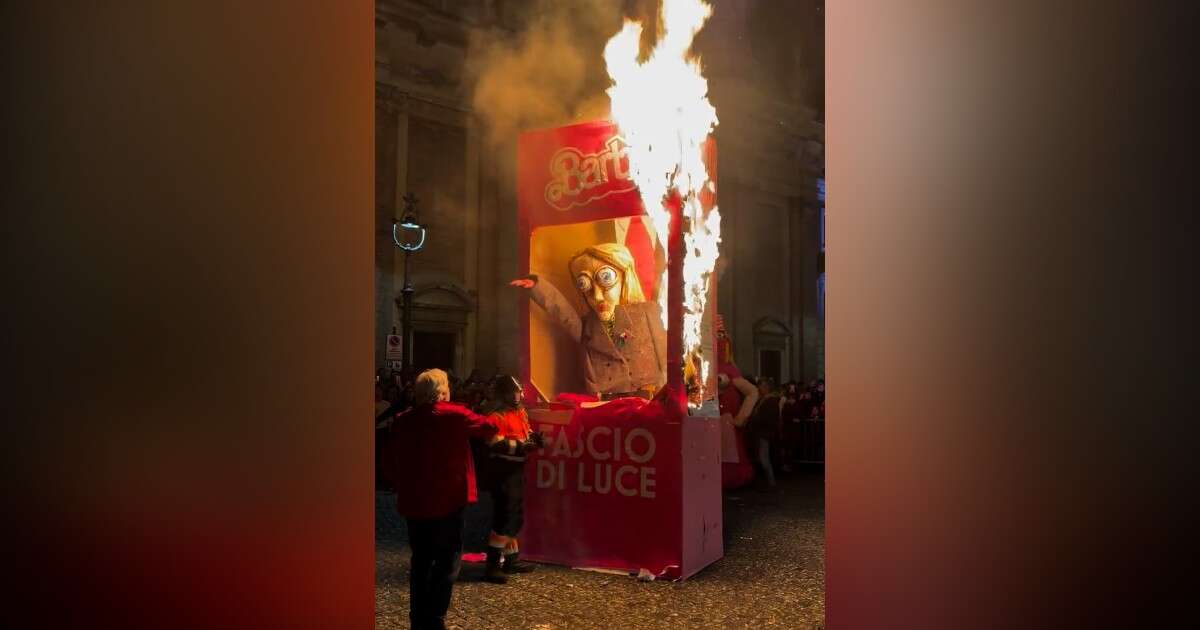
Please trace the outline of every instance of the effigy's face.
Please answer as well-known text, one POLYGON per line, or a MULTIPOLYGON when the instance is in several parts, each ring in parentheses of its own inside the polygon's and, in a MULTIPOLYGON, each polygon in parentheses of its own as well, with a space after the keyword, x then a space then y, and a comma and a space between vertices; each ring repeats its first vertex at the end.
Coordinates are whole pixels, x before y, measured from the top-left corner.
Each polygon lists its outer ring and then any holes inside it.
POLYGON ((608 263, 588 255, 583 255, 572 262, 572 268, 576 273, 575 279, 576 285, 592 310, 604 321, 611 321, 615 316, 615 308, 619 304, 622 291, 622 275, 619 269, 608 263))

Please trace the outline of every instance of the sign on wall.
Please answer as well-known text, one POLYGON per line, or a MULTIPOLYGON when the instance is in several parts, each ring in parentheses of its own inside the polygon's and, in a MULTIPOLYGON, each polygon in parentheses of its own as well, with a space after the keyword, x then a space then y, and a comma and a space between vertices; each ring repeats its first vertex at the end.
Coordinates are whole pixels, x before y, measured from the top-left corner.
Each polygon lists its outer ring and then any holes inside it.
POLYGON ((394 367, 399 367, 398 363, 402 360, 402 337, 399 335, 387 335, 386 344, 385 360, 388 360, 389 368, 393 368, 392 363, 395 362, 398 364, 394 367))

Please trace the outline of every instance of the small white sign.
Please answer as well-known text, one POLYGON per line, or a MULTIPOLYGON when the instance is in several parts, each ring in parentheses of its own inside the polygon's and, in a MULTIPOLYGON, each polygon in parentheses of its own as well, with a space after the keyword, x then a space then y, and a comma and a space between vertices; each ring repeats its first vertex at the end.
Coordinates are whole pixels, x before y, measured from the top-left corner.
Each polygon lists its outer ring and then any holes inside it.
POLYGON ((399 335, 388 335, 386 343, 386 354, 385 359, 389 361, 398 361, 402 360, 402 337, 399 335))

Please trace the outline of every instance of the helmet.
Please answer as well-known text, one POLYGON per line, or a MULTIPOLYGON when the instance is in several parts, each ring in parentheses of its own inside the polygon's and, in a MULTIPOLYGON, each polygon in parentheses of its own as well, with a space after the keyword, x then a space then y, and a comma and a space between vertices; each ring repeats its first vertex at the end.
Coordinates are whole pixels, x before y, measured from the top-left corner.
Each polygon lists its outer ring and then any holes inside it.
POLYGON ((496 401, 506 403, 511 400, 514 394, 517 394, 518 402, 523 389, 521 384, 515 377, 505 374, 499 374, 492 380, 491 387, 491 397, 496 401))

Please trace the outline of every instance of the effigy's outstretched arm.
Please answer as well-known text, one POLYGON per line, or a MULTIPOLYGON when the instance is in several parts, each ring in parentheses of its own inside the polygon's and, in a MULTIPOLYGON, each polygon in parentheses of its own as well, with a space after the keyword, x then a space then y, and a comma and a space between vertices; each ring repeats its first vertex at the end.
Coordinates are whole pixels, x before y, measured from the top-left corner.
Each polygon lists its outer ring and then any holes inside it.
POLYGON ((541 281, 536 274, 531 274, 525 278, 512 281, 510 285, 528 289, 530 298, 548 313, 547 314, 577 343, 582 342, 582 321, 578 313, 552 283, 541 281))

